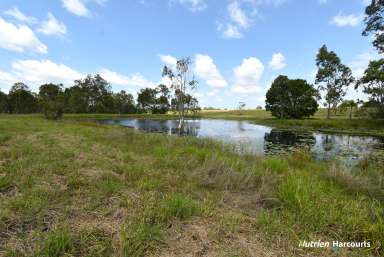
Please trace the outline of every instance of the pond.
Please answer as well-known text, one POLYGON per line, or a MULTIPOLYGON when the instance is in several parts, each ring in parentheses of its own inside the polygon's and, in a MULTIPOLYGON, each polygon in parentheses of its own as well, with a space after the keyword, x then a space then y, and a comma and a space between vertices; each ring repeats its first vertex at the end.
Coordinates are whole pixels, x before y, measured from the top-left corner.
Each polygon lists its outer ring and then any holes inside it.
MULTIPOLYGON (((340 135, 312 132, 289 130, 281 130, 266 126, 260 125, 245 121, 222 120, 210 119, 186 120, 183 135, 187 135, 196 137, 216 139, 234 145, 237 151, 244 153, 249 153, 261 155, 279 154, 296 151, 300 149, 308 149, 317 160, 323 160, 338 159, 348 165, 353 165, 363 158, 380 158, 384 152, 384 137, 340 135)), ((177 128, 178 123, 177 120, 126 119, 111 119, 97 121, 103 124, 115 124, 136 129, 147 132, 169 134, 167 135, 180 134, 177 128)))

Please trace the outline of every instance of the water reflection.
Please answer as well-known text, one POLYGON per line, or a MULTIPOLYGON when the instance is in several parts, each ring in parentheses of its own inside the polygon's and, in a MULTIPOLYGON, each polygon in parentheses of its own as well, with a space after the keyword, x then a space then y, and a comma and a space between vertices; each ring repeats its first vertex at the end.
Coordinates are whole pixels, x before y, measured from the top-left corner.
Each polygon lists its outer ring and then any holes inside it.
POLYGON ((300 133, 293 131, 284 130, 272 129, 270 133, 266 133, 264 137, 265 141, 265 153, 272 154, 284 152, 291 151, 298 149, 309 149, 315 145, 316 141, 315 136, 311 133, 306 133, 302 132, 300 133))
POLYGON ((359 159, 363 158, 367 155, 373 155, 384 152, 384 137, 367 137, 343 135, 334 135, 322 133, 301 132, 286 130, 280 130, 243 121, 217 120, 204 119, 194 120, 186 120, 183 131, 177 129, 178 122, 174 120, 127 119, 121 120, 103 120, 98 122, 105 124, 116 124, 137 129, 148 132, 155 133, 162 133, 170 135, 186 135, 196 137, 212 138, 230 143, 236 146, 236 150, 256 154, 274 154, 294 151, 305 148, 310 150, 316 159, 326 160, 336 158, 349 163, 356 163, 359 159))

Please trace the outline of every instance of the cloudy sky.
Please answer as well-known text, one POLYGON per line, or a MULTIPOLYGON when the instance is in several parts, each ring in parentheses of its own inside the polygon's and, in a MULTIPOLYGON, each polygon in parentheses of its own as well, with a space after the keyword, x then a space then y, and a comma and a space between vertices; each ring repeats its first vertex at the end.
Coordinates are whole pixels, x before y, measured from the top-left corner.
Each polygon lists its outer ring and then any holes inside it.
MULTIPOLYGON (((274 78, 282 73, 292 78, 303 78, 313 82, 315 74, 315 54, 322 44, 327 44, 330 49, 336 51, 344 63, 350 66, 357 77, 361 75, 369 60, 378 58, 370 43, 370 38, 361 37, 363 14, 367 0, 128 0, 36 0, 32 1, 18 0, 0 0, 0 89, 6 93, 15 81, 21 81, 29 85, 35 92, 41 84, 47 82, 62 83, 69 87, 76 80, 90 73, 99 73, 111 83, 114 91, 125 90, 135 94, 140 88, 157 86, 162 80, 161 71, 164 64, 173 66, 177 58, 190 56, 193 61, 193 72, 199 80, 199 87, 194 93, 204 106, 235 108, 240 100, 246 102, 249 108, 264 104, 264 96, 274 78)), ((350 91, 347 98, 363 98, 363 94, 350 91)))

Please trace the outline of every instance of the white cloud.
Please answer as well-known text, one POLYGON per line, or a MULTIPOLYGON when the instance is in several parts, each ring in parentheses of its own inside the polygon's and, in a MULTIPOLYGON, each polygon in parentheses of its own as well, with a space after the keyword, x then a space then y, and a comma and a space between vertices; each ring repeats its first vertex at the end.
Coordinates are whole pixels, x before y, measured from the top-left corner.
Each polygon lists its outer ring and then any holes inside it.
POLYGON ((254 57, 250 57, 242 61, 242 64, 234 69, 235 83, 234 87, 232 89, 233 92, 240 93, 247 93, 260 92, 263 90, 260 86, 260 80, 263 74, 264 70, 264 66, 260 60, 254 57))
POLYGON ((245 2, 252 4, 253 6, 264 5, 272 5, 276 7, 277 7, 283 4, 289 0, 242 0, 245 2))
POLYGON ((78 16, 82 16, 85 17, 90 16, 90 12, 83 2, 80 0, 62 0, 62 4, 65 9, 66 9, 70 12, 78 16))
POLYGON ((206 0, 169 0, 169 3, 177 3, 188 6, 188 7, 192 12, 196 12, 205 10, 208 7, 205 1, 206 0))
POLYGON ((228 12, 231 20, 235 23, 242 28, 248 28, 250 23, 250 20, 246 14, 241 8, 238 2, 239 1, 234 1, 228 5, 228 12))
POLYGON ((269 67, 274 70, 278 70, 283 68, 287 65, 285 61, 286 61, 285 56, 281 53, 274 53, 270 62, 269 63, 269 67))
POLYGON ((207 92, 207 96, 216 96, 220 91, 218 89, 214 89, 214 90, 207 92))
POLYGON ((6 21, 0 17, 0 47, 8 50, 22 52, 27 51, 31 51, 39 53, 47 53, 48 49, 47 46, 40 42, 33 31, 29 27, 25 25, 15 25, 11 23, 6 21))
POLYGON ((173 56, 169 55, 166 55, 158 54, 158 56, 164 64, 168 66, 173 69, 176 67, 177 62, 177 58, 173 56))
POLYGON ((226 26, 224 30, 222 24, 219 24, 218 29, 218 31, 221 31, 223 35, 224 38, 230 38, 239 39, 243 37, 243 34, 240 32, 238 27, 234 25, 230 24, 226 24, 226 26))
POLYGON ((65 85, 71 85, 74 80, 82 78, 84 75, 77 71, 63 64, 57 64, 50 60, 18 60, 12 64, 13 72, 21 81, 28 83, 33 86, 38 86, 44 83, 61 83, 65 85))
POLYGON ((251 20, 249 16, 245 10, 240 5, 240 3, 247 3, 253 6, 255 0, 244 0, 240 2, 236 0, 229 2, 227 7, 228 17, 228 21, 223 23, 218 24, 217 30, 221 32, 224 38, 233 38, 238 39, 243 37, 242 31, 248 29, 251 24, 251 20))
POLYGON ((342 27, 349 26, 354 27, 359 25, 362 21, 364 17, 364 15, 360 14, 356 14, 344 15, 340 13, 337 16, 333 17, 330 23, 337 26, 342 27))
POLYGON ((223 78, 217 67, 214 63, 213 59, 209 56, 207 55, 197 54, 195 58, 195 71, 196 75, 204 80, 206 84, 212 87, 225 87, 228 85, 227 81, 223 78))
POLYGON ((61 36, 66 34, 67 33, 67 29, 64 23, 57 20, 52 13, 48 13, 47 15, 48 19, 42 23, 41 27, 37 30, 40 32, 47 35, 54 35, 61 36))
POLYGON ((204 94, 203 93, 199 93, 197 92, 193 94, 193 98, 194 97, 198 99, 200 99, 204 97, 204 94))
POLYGON ((5 72, 0 70, 0 91, 4 92, 8 92, 12 85, 17 82, 17 78, 13 75, 11 73, 5 72))
POLYGON ((318 0, 319 5, 320 4, 324 4, 328 3, 328 0, 318 0))
POLYGON ((8 10, 4 12, 4 14, 12 17, 21 22, 28 23, 28 24, 32 24, 37 22, 37 19, 33 17, 29 17, 22 13, 17 7, 13 7, 13 8, 8 10))
POLYGON ((22 82, 27 84, 33 91, 37 91, 40 85, 47 83, 61 83, 66 86, 69 86, 73 84, 74 80, 84 77, 84 75, 77 71, 65 65, 61 64, 57 64, 49 60, 18 60, 12 63, 12 69, 8 72, 0 71, 0 88, 8 91, 14 83, 18 82, 22 82))
POLYGON ((148 87, 153 88, 157 85, 156 84, 150 81, 145 79, 141 74, 137 73, 130 76, 129 77, 119 73, 112 71, 108 69, 103 69, 100 71, 100 75, 106 80, 110 83, 114 85, 125 86, 134 87, 135 89, 140 88, 144 88, 148 87))
POLYGON ((371 61, 377 59, 379 56, 376 54, 371 53, 369 52, 365 52, 367 53, 363 53, 355 57, 354 59, 349 65, 351 69, 353 74, 356 78, 360 78, 363 76, 364 72, 368 66, 370 62, 371 61))
MULTIPOLYGON (((77 71, 63 64, 58 64, 50 60, 34 60, 18 60, 11 64, 12 69, 8 72, 0 70, 0 89, 7 90, 16 82, 24 82, 34 91, 38 91, 39 86, 46 83, 60 83, 66 86, 72 86, 75 80, 83 78, 87 75, 78 71, 77 71)), ((122 89, 135 93, 138 89, 148 87, 154 88, 156 84, 144 78, 141 74, 137 73, 130 76, 126 76, 108 69, 102 69, 98 72, 103 78, 113 85, 115 90, 122 89), (127 88, 120 87, 122 86, 127 87, 127 88)))

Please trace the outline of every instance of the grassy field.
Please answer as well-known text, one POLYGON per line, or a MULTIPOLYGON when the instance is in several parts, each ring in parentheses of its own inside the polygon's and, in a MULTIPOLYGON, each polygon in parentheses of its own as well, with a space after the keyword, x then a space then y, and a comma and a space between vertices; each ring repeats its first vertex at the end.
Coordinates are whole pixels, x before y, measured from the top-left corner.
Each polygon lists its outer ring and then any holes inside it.
POLYGON ((36 116, 0 116, 0 256, 95 256, 122 256, 129 257, 152 256, 215 256, 230 257, 253 256, 382 256, 384 252, 384 169, 364 162, 351 173, 332 163, 316 163, 305 153, 296 153, 290 156, 278 157, 261 157, 235 154, 229 146, 206 140, 186 137, 182 138, 140 133, 130 129, 112 126, 103 126, 88 122, 74 121, 75 117, 59 122, 46 121, 36 116), (350 241, 371 241, 370 249, 304 249, 299 247, 299 240, 350 241))

